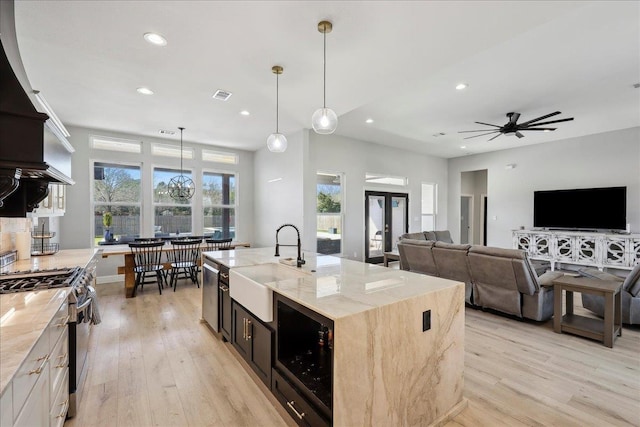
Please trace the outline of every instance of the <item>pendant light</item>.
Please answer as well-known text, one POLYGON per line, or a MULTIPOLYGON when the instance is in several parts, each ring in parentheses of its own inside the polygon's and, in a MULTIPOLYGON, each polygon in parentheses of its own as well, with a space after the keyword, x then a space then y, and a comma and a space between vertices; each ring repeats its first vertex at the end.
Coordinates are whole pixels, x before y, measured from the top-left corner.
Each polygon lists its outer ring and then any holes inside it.
POLYGON ((318 23, 318 31, 323 34, 324 44, 324 56, 323 63, 324 67, 323 76, 323 107, 315 111, 312 117, 312 126, 315 132, 319 134, 331 134, 336 130, 338 121, 336 113, 331 109, 326 107, 326 34, 332 32, 332 23, 328 21, 322 21, 318 23))
POLYGON ((287 147, 287 140, 285 136, 279 132, 279 84, 278 86, 279 79, 279 75, 283 73, 283 67, 276 65, 272 67, 272 73, 276 74, 276 129, 275 133, 270 134, 267 140, 267 145, 270 152, 280 153, 285 151, 287 147))
POLYGON ((168 187, 168 192, 171 198, 178 201, 185 201, 191 199, 195 192, 195 186, 192 179, 183 175, 183 133, 184 127, 179 127, 180 133, 180 175, 172 178, 169 182, 168 187))

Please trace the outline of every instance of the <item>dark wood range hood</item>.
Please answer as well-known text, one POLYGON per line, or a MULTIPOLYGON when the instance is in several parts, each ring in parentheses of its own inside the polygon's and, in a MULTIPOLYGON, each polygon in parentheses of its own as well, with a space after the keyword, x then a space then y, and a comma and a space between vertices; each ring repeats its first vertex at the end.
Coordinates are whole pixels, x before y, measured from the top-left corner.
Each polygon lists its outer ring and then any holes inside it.
POLYGON ((9 59, 10 51, 14 63, 22 64, 18 54, 13 17, 13 2, 0 1, 0 83, 0 217, 23 217, 34 209, 48 194, 48 186, 50 182, 73 184, 73 180, 46 163, 44 157, 44 126, 49 116, 36 110, 16 74, 9 59))

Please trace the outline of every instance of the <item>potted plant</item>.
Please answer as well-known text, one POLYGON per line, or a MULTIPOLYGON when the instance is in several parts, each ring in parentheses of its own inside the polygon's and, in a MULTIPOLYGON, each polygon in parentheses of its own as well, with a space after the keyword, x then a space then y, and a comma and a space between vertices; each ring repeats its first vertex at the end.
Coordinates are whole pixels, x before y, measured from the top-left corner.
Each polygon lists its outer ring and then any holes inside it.
POLYGON ((105 226, 104 235, 104 240, 105 242, 109 242, 113 241, 113 236, 110 231, 110 227, 112 223, 113 218, 111 212, 106 211, 103 215, 103 219, 102 217, 104 228, 105 226))

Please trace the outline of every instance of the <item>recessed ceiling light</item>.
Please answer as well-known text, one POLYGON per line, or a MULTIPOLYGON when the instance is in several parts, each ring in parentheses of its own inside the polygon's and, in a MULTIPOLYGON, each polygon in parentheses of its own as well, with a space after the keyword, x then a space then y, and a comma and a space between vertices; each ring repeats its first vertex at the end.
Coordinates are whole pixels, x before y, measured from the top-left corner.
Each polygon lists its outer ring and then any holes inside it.
POLYGON ((469 85, 465 83, 461 83, 456 86, 457 91, 458 90, 462 90, 467 88, 468 86, 469 85))
POLYGON ((368 124, 370 124, 374 122, 374 120, 370 118, 369 118, 364 121, 368 124))
POLYGON ((461 149, 466 149, 466 146, 462 145, 464 146, 460 146, 461 149))
POLYGON ((239 113, 244 116, 249 116, 250 114, 250 112, 246 110, 243 110, 239 113))
POLYGON ((144 87, 139 87, 138 89, 137 87, 137 92, 144 95, 153 95, 154 93, 153 91, 148 88, 144 87))
POLYGON ((159 34, 150 32, 144 34, 144 39, 148 42, 155 45, 160 46, 165 46, 167 45, 167 41, 164 37, 159 34))

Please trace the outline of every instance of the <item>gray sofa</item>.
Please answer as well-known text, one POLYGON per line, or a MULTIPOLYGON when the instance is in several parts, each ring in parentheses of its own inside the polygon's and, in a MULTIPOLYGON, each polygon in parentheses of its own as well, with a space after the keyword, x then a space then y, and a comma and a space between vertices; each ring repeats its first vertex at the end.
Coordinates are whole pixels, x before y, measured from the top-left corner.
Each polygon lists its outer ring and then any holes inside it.
POLYGON ((426 231, 411 233, 406 233, 400 236, 399 240, 406 239, 420 240, 435 241, 441 241, 449 243, 453 243, 449 230, 441 230, 439 231, 426 231))
MULTIPOLYGON (((621 297, 622 315, 622 322, 626 324, 640 324, 640 263, 638 263, 625 279, 622 285, 621 297)), ((583 306, 601 317, 604 317, 604 297, 582 293, 582 300, 583 306)), ((586 277, 594 278, 604 280, 618 280, 622 282, 623 278, 592 268, 578 270, 580 274, 586 277)))
POLYGON ((459 245, 443 242, 404 238, 398 244, 401 269, 465 282, 465 301, 472 306, 491 309, 519 317, 545 322, 553 316, 553 294, 552 281, 563 274, 558 272, 548 272, 540 276, 536 273, 525 252, 521 250, 496 248, 477 245, 459 245))

